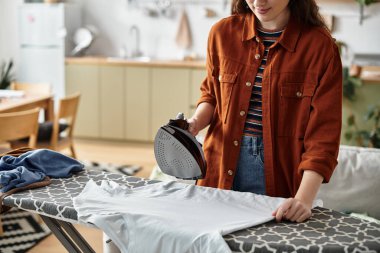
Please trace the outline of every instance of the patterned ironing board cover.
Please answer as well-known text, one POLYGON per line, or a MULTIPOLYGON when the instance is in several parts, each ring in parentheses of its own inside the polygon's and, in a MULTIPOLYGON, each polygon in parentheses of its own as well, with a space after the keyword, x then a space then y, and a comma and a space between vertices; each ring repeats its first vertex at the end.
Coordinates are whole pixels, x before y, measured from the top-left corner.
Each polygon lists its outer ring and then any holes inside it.
MULTIPOLYGON (((323 208, 315 208, 311 219, 304 223, 283 222, 279 223, 273 222, 235 232, 224 236, 226 241, 233 252, 380 252, 380 225, 355 218, 338 212, 323 208)), ((78 195, 82 190, 87 182, 91 179, 98 183, 102 180, 110 180, 133 188, 157 182, 156 181, 105 172, 85 171, 65 179, 53 179, 52 184, 47 187, 16 193, 5 198, 3 203, 8 206, 12 206, 73 223, 78 223, 76 211, 73 207, 72 198, 78 195)))

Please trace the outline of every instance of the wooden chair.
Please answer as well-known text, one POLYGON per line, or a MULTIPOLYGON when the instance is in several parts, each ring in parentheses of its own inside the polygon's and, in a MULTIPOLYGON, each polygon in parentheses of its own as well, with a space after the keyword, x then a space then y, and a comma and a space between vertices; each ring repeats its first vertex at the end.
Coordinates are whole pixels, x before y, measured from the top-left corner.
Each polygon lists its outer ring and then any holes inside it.
MULTIPOLYGON (((73 143, 73 131, 75 124, 76 116, 80 98, 80 94, 76 92, 76 94, 60 99, 58 103, 58 111, 54 117, 52 132, 50 140, 44 141, 37 141, 36 148, 44 148, 53 150, 58 151, 68 148, 70 149, 72 158, 76 158, 76 155, 73 143), (62 132, 60 132, 60 126, 63 122, 67 124, 67 128, 62 132)), ((10 143, 12 148, 18 148, 22 146, 25 141, 19 141, 21 140, 10 143)))
POLYGON ((51 86, 49 83, 26 83, 16 82, 12 82, 10 88, 13 90, 20 90, 24 91, 29 94, 42 94, 47 95, 51 94, 52 91, 51 86))
MULTIPOLYGON (((5 113, 0 114, 0 141, 11 141, 16 140, 20 138, 29 137, 29 141, 24 145, 32 148, 36 147, 37 140, 38 126, 38 119, 40 108, 35 108, 30 110, 17 112, 5 113)), ((4 234, 3 233, 3 229, 2 222, 0 216, 0 235, 4 234)))
POLYGON ((35 108, 30 110, 17 112, 5 113, 0 114, 0 141, 11 141, 16 140, 22 138, 29 137, 29 141, 23 144, 24 147, 29 147, 34 148, 36 147, 38 130, 38 117, 40 109, 39 108, 35 108))

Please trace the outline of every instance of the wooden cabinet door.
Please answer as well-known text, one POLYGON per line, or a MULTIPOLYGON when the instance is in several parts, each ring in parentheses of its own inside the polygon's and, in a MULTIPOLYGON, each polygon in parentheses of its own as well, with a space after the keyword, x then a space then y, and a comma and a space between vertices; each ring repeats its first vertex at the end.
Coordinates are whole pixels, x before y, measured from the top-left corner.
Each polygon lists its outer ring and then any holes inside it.
POLYGON ((80 137, 93 137, 95 138, 100 137, 99 118, 99 111, 100 107, 99 102, 99 66, 95 65, 69 64, 66 67, 66 94, 69 95, 79 91, 81 95, 77 116, 76 121, 76 125, 74 131, 74 135, 80 137))
MULTIPOLYGON (((206 77, 207 73, 206 70, 202 69, 193 69, 191 73, 190 94, 191 92, 190 107, 191 115, 193 115, 195 111, 197 105, 197 101, 199 100, 201 94, 200 89, 202 83, 206 77)), ((208 129, 208 127, 206 127, 206 128, 199 132, 198 137, 200 137, 199 140, 202 140, 206 134, 208 129)))
POLYGON ((151 101, 151 72, 149 67, 125 67, 125 91, 124 95, 125 99, 125 107, 124 111, 125 117, 125 139, 129 140, 146 141, 150 141, 151 139, 150 135, 151 127, 151 109, 150 105, 151 101))
POLYGON ((178 112, 183 112, 186 118, 190 116, 190 84, 189 86, 190 78, 190 69, 154 67, 152 69, 152 96, 151 107, 152 117, 151 140, 153 140, 159 128, 170 121, 168 119, 175 118, 178 112))
MULTIPOLYGON (((124 137, 124 77, 124 72, 125 68, 121 66, 100 66, 100 73, 99 77, 100 81, 100 127, 100 137, 107 139, 123 139, 124 137)), ((95 111, 92 113, 96 113, 95 111)))
POLYGON ((191 115, 187 116, 189 117, 194 114, 197 105, 197 101, 199 100, 201 94, 200 89, 202 83, 206 76, 206 70, 200 69, 194 69, 192 70, 191 71, 190 90, 190 111, 191 115))

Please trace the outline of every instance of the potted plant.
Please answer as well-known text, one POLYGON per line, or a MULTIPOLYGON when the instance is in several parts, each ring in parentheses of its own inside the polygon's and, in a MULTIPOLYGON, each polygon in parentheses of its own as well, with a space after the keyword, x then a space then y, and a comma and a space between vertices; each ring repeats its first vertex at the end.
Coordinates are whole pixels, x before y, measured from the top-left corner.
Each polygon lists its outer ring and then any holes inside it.
POLYGON ((354 115, 350 115, 347 119, 348 130, 345 132, 345 136, 346 140, 350 141, 353 139, 355 140, 357 145, 365 147, 380 148, 380 105, 376 105, 369 108, 365 117, 365 120, 368 121, 372 120, 373 124, 371 130, 361 130, 358 126, 354 115))
POLYGON ((362 84, 362 82, 360 78, 355 76, 351 76, 350 73, 349 67, 345 67, 347 66, 343 67, 343 97, 347 99, 352 102, 355 100, 356 96, 356 88, 361 86, 362 84))
POLYGON ((364 6, 367 6, 377 1, 375 0, 356 0, 356 2, 358 2, 360 8, 359 12, 360 10, 360 26, 363 22, 364 16, 364 6))
POLYGON ((11 60, 7 63, 8 62, 4 62, 1 64, 0 73, 0 89, 7 89, 10 85, 13 80, 14 80, 11 72, 12 70, 13 65, 13 61, 11 60))

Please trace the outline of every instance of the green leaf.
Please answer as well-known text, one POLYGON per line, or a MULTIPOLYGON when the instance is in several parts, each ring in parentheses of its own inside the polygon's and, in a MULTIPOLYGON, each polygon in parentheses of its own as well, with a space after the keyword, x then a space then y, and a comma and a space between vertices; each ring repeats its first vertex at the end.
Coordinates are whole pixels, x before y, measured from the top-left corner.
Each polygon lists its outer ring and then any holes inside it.
POLYGON ((13 65, 13 61, 11 60, 7 63, 3 63, 1 66, 0 84, 0 89, 6 89, 10 84, 13 79, 12 76, 11 72, 13 65))
POLYGON ((354 133, 350 132, 347 131, 344 135, 346 140, 349 141, 351 141, 353 136, 353 134, 354 133))
POLYGON ((373 145, 375 148, 380 148, 380 138, 376 138, 378 139, 373 143, 373 145))
POLYGON ((347 81, 343 83, 343 96, 349 100, 352 101, 356 100, 355 99, 355 87, 349 82, 347 81))
POLYGON ((372 137, 371 136, 370 132, 369 132, 365 130, 360 130, 359 132, 358 130, 358 135, 361 136, 364 140, 368 140, 372 137))
POLYGON ((353 77, 349 77, 349 79, 348 79, 352 84, 353 86, 357 87, 361 87, 362 85, 362 80, 359 78, 353 77))
POLYGON ((348 126, 353 126, 355 123, 355 116, 351 114, 347 119, 347 122, 348 126))
POLYGON ((380 119, 380 106, 377 106, 375 110, 374 116, 375 114, 374 118, 375 124, 379 124, 378 123, 380 119))
POLYGON ((369 5, 375 2, 374 0, 355 0, 361 5, 369 5))
POLYGON ((367 121, 371 119, 375 114, 375 107, 373 106, 371 106, 368 110, 365 116, 365 120, 367 120, 367 121))
POLYGON ((343 80, 345 80, 349 78, 349 68, 347 67, 343 67, 342 71, 343 75, 343 80))

